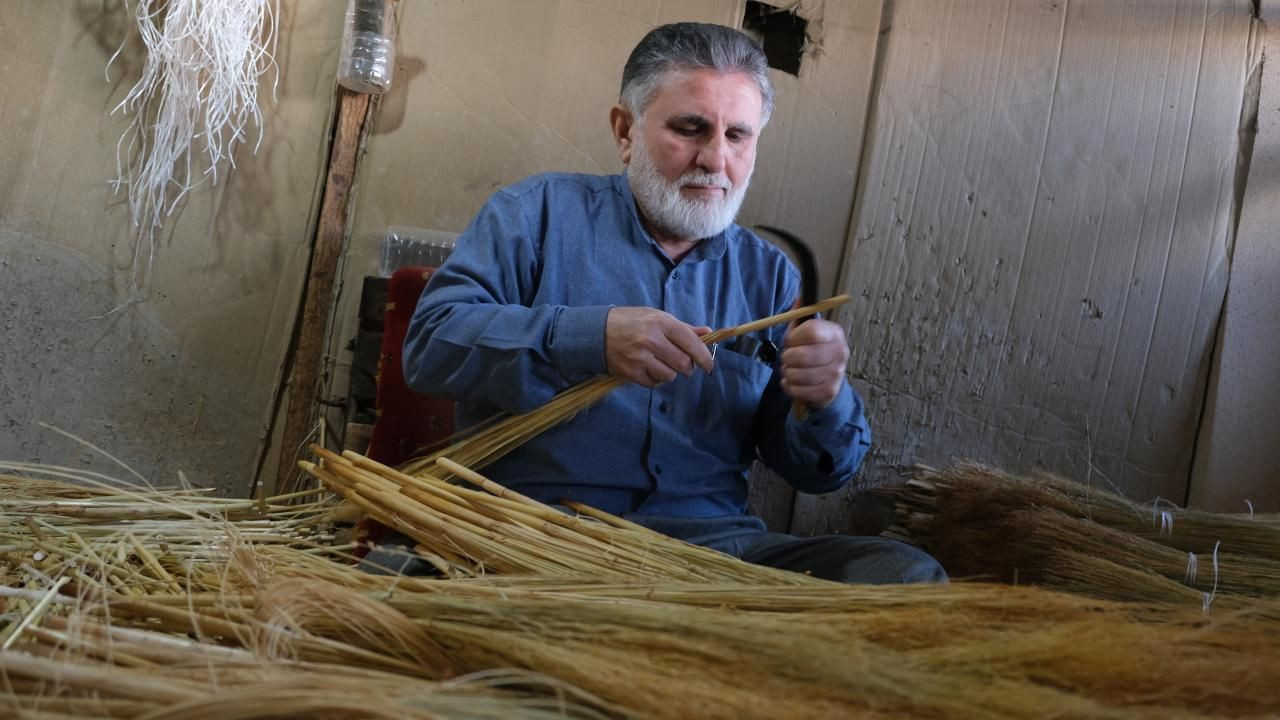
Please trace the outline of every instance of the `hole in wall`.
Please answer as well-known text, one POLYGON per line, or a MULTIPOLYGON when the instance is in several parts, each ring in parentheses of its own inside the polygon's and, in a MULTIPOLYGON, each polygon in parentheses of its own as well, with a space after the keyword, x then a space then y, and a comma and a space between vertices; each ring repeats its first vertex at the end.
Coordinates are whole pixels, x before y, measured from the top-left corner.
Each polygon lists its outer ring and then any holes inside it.
POLYGON ((742 29, 763 47, 769 66, 798 77, 807 36, 808 20, 791 11, 787 11, 766 3, 748 0, 745 5, 742 29))

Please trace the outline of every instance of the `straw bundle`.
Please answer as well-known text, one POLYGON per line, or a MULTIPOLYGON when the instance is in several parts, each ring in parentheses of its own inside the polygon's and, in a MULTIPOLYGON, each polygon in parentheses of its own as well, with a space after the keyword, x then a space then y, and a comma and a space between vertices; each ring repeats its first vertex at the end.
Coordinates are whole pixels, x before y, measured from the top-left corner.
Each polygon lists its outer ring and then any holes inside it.
POLYGON ((7 717, 46 720, 69 718, 134 718, 186 720, 248 720, 254 718, 338 718, 504 720, 511 718, 607 718, 603 703, 563 684, 537 674, 512 671, 487 673, 445 682, 433 682, 346 665, 266 661, 245 650, 198 642, 148 630, 116 628, 77 618, 77 624, 59 623, 22 651, 0 650, 0 673, 5 683, 0 695, 0 712, 7 717))
MULTIPOLYGON (((141 595, 44 579, 31 588, 9 588, 9 601, 24 600, 30 609, 6 614, 10 626, 26 624, 0 656, 0 708, 18 717, 243 717, 312 716, 414 717, 550 717, 563 706, 569 716, 712 717, 1117 717, 1219 717, 1275 714, 1280 705, 1262 659, 1280 652, 1280 629, 1272 605, 1260 601, 1237 613, 1109 603, 1039 590, 966 584, 938 587, 857 587, 809 581, 798 585, 656 581, 618 575, 604 578, 546 574, 441 581, 366 575, 297 543, 244 543, 232 524, 193 523, 217 551, 190 557, 183 593, 148 586, 141 595), (446 679, 514 667, 501 690, 446 679)), ((122 560, 111 551, 118 539, 104 533, 85 542, 111 568, 122 560)), ((175 492, 172 508, 203 499, 175 492)), ((161 541, 146 535, 138 542, 158 554, 161 541)), ((591 519, 578 521, 611 533, 622 530, 591 519)), ((541 552, 556 560, 558 546, 546 545, 541 552)), ((576 567, 577 555, 560 564, 576 567)))
POLYGON ((1273 518, 1224 515, 1162 507, 1144 508, 1117 495, 1052 477, 1019 478, 975 465, 964 465, 942 472, 927 470, 896 494, 898 521, 890 534, 920 544, 934 554, 953 575, 992 578, 1007 582, 1033 582, 1100 597, 1207 605, 1214 602, 1236 603, 1232 596, 1274 597, 1280 594, 1280 525, 1273 518))
MULTIPOLYGON (((95 473, 28 464, 2 463, 0 479, 0 599, 7 597, 13 611, 29 616, 46 597, 35 590, 48 587, 54 578, 62 578, 66 591, 83 595, 117 594, 130 597, 181 596, 193 591, 221 590, 224 580, 214 571, 226 564, 232 552, 248 545, 308 548, 307 552, 329 551, 336 538, 335 525, 348 511, 329 499, 295 506, 284 504, 316 491, 258 501, 217 498, 196 490, 157 490, 147 487, 133 487, 95 473)), ((0 641, 9 641, 21 628, 14 623, 0 632, 0 641)))
MULTIPOLYGON (((998 598, 1017 620, 1006 620, 992 612, 977 635, 955 630, 956 617, 931 611, 929 597, 900 596, 897 610, 848 610, 833 602, 815 613, 730 611, 641 600, 626 602, 547 597, 455 598, 444 592, 390 600, 465 668, 505 666, 537 668, 649 717, 746 717, 1041 717, 1051 711, 1094 717, 1155 716, 1176 709, 1185 716, 1263 712, 1277 710, 1271 677, 1257 669, 1257 661, 1280 649, 1276 628, 1245 619, 1222 618, 1207 633, 1200 613, 1187 613, 1150 626, 1125 618, 1123 610, 1100 606, 1088 608, 1047 601, 1047 593, 1025 591, 1019 596, 988 590, 991 605, 998 598), (1242 673, 1223 683, 1227 666, 1242 673), (1037 618, 1031 609, 1038 607, 1054 618, 1037 618)), ((306 592, 322 598, 326 590, 315 584, 306 592)))
POLYGON ((712 581, 740 581, 779 585, 830 584, 807 576, 749 564, 727 555, 684 543, 585 506, 570 504, 585 515, 573 517, 501 486, 445 457, 437 457, 436 464, 456 477, 478 485, 481 491, 452 485, 430 475, 410 476, 349 451, 339 456, 313 444, 312 451, 323 460, 321 465, 305 462, 299 466, 376 519, 420 542, 422 555, 448 576, 465 576, 485 573, 559 575, 593 575, 599 577, 651 577, 712 581))
POLYGON ((28 476, 0 475, 0 716, 24 718, 115 717, 178 718, 335 717, 412 718, 606 717, 599 701, 553 679, 530 672, 494 672, 442 682, 426 681, 462 675, 438 655, 436 664, 422 663, 424 646, 397 646, 400 614, 382 606, 348 602, 343 624, 311 611, 307 594, 289 594, 287 583, 273 583, 274 563, 359 574, 322 556, 342 554, 343 547, 327 547, 342 509, 331 501, 286 506, 287 497, 250 502, 212 498, 200 491, 113 487, 105 477, 40 466, 8 466, 28 476), (324 637, 300 629, 305 624, 323 628, 324 637))
MULTIPOLYGON (((1221 717, 1268 713, 1280 709, 1270 676, 1258 663, 1280 649, 1278 626, 1240 614, 1205 619, 1200 614, 1088 601, 1029 588, 996 588, 978 585, 926 588, 837 587, 827 599, 806 588, 727 586, 716 591, 754 604, 753 591, 764 593, 774 610, 755 611, 678 602, 701 593, 699 586, 636 585, 622 598, 616 583, 597 597, 585 579, 572 594, 548 588, 528 591, 512 585, 485 588, 486 581, 401 580, 388 597, 378 592, 358 593, 324 581, 270 580, 256 593, 213 602, 202 609, 150 606, 129 599, 83 610, 99 614, 109 606, 114 626, 86 634, 113 633, 118 664, 164 659, 177 669, 181 656, 172 645, 148 651, 137 632, 154 632, 158 621, 170 632, 208 638, 181 666, 227 665, 244 671, 250 659, 318 668, 383 664, 379 671, 435 678, 469 670, 506 667, 536 668, 607 702, 645 717, 790 717, 1042 717, 1051 712, 1071 717, 1221 717), (442 650, 450 667, 441 669, 432 658, 442 650)), ((52 636, 35 634, 34 641, 66 640, 65 625, 54 622, 52 636)), ((395 578, 353 577, 354 582, 392 584, 395 578)))

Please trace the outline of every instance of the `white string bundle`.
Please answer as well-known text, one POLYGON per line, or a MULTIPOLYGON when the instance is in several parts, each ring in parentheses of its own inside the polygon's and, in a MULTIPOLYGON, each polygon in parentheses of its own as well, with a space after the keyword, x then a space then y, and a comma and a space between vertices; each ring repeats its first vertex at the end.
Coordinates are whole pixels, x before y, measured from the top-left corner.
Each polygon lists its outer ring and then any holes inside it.
POLYGON ((1202 608, 1203 612, 1208 612, 1215 598, 1218 585, 1219 575, 1219 567, 1218 552, 1222 541, 1215 542, 1212 555, 1214 578, 1211 592, 1206 593, 1202 593, 1203 597, 1202 608))
POLYGON ((1161 535, 1172 536, 1174 516, 1172 512, 1160 509, 1162 501, 1168 503, 1175 510, 1179 509, 1174 504, 1157 497, 1153 503, 1152 516, 1152 520, 1153 526, 1157 521, 1157 517, 1159 522, 1161 535))
MULTIPOLYGON (((1212 553, 1213 582, 1211 592, 1202 592, 1202 610, 1207 614, 1216 596, 1219 578, 1219 560, 1218 553, 1222 541, 1216 541, 1212 553)), ((1194 552, 1188 552, 1187 566, 1184 578, 1184 583, 1190 586, 1195 584, 1198 570, 1198 558, 1194 552)))
MULTIPOLYGON (((147 54, 141 77, 114 111, 125 111, 134 117, 117 145, 117 176, 114 189, 127 188, 132 220, 137 234, 134 250, 134 286, 137 290, 138 254, 145 239, 149 249, 148 272, 155 257, 155 234, 191 190, 207 178, 216 184, 219 165, 224 161, 234 169, 233 152, 237 144, 246 141, 251 124, 259 128, 254 152, 262 140, 262 120, 257 98, 259 78, 276 66, 274 59, 278 20, 277 0, 137 0, 132 11, 147 54), (192 158, 192 148, 200 141, 204 161, 192 158)), ((109 68, 124 48, 123 43, 108 63, 109 68)), ((127 12, 130 0, 123 0, 127 12)))

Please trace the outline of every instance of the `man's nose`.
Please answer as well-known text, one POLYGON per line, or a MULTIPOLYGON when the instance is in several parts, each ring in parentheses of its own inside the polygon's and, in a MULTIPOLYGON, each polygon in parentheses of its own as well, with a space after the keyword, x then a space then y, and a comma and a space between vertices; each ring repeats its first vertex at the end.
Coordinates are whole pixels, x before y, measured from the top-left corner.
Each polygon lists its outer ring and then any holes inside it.
POLYGON ((727 143, 724 137, 717 135, 707 140, 700 149, 697 160, 700 168, 705 172, 715 174, 723 173, 725 169, 728 149, 727 143))

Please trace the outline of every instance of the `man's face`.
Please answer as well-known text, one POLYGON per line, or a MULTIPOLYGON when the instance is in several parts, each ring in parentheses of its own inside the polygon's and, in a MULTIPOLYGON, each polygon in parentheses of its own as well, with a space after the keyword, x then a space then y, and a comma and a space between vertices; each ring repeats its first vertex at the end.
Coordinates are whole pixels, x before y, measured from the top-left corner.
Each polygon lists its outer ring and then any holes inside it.
POLYGON ((621 145, 623 161, 628 163, 632 189, 649 223, 670 239, 695 240, 722 232, 733 220, 745 194, 754 167, 756 144, 760 129, 763 101, 758 86, 747 74, 724 74, 708 69, 670 73, 647 108, 640 123, 629 128, 629 142, 621 145))

